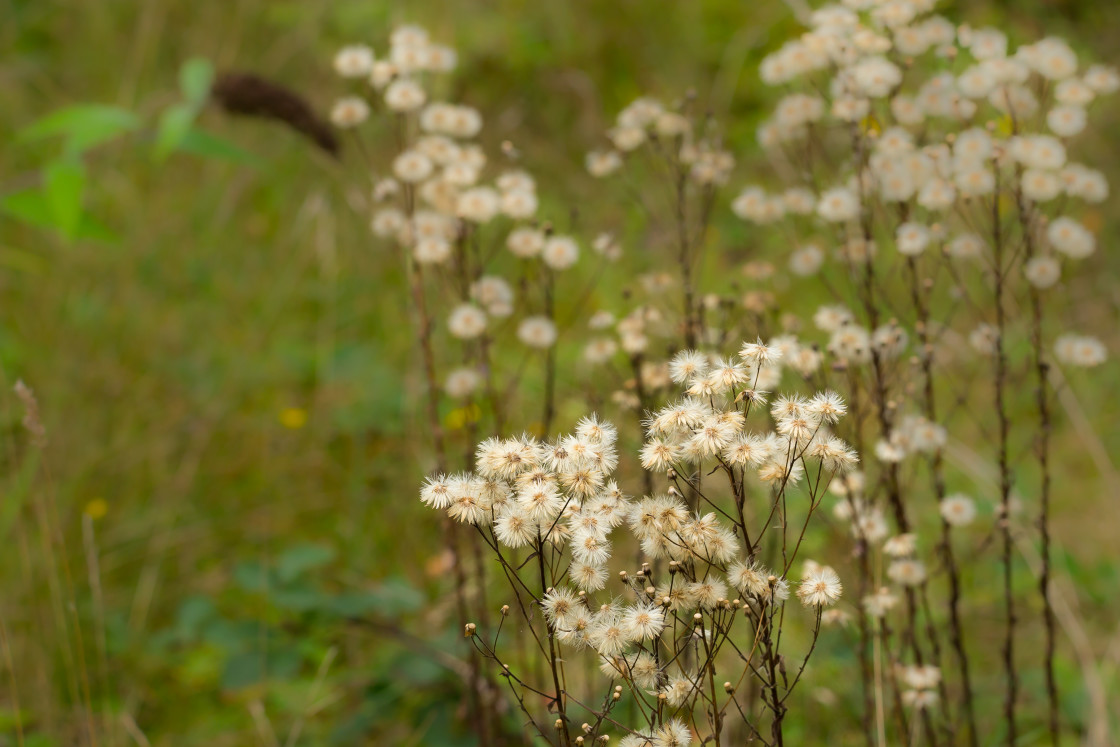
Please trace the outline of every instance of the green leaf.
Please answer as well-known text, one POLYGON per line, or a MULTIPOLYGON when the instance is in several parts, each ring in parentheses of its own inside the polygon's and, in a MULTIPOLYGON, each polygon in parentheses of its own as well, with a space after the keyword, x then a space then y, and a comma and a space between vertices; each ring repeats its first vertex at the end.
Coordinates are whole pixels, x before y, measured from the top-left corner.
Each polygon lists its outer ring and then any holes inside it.
POLYGON ((308 612, 323 608, 328 605, 329 598, 320 592, 306 588, 298 588, 296 589, 280 589, 273 592, 268 599, 272 605, 278 609, 294 612, 308 612))
POLYGON ((348 618, 357 618, 366 616, 379 611, 381 607, 381 600, 376 594, 367 592, 350 592, 331 597, 325 608, 339 617, 348 618))
POLYGON ((256 155, 227 140, 193 127, 183 137, 179 145, 179 151, 203 157, 229 161, 258 167, 263 164, 263 160, 256 155))
POLYGON ((45 195, 37 189, 26 189, 13 192, 0 199, 0 211, 12 218, 31 225, 42 228, 50 228, 54 227, 52 208, 45 195))
POLYGON ((260 563, 256 561, 247 561, 236 564, 233 573, 234 580, 244 591, 262 593, 273 587, 272 574, 260 563))
POLYGON ((210 61, 204 58, 196 57, 185 62, 180 69, 179 78, 180 88, 185 99, 197 109, 203 105, 209 94, 214 75, 213 67, 210 61))
POLYGON ((383 582, 372 591, 379 601, 378 610, 382 616, 392 617, 404 613, 417 611, 423 606, 425 598, 423 593, 417 589, 407 580, 403 578, 391 578, 383 582))
POLYGON ((67 139, 66 150, 72 156, 140 127, 140 120, 133 112, 119 107, 97 104, 88 104, 64 108, 51 113, 33 123, 19 132, 17 139, 26 142, 35 141, 57 136, 63 136, 67 139))
MULTIPOLYGON (((25 189, 7 195, 0 199, 0 213, 37 228, 50 229, 57 229, 53 207, 46 193, 36 189, 25 189)), ((106 227, 87 214, 83 214, 74 235, 76 239, 101 241, 107 243, 116 243, 120 238, 106 227)))
POLYGON ((86 179, 85 171, 81 162, 73 159, 63 159, 48 164, 44 171, 44 184, 54 224, 68 240, 73 240, 76 236, 82 215, 82 203, 86 179))
POLYGON ((262 680, 265 672, 261 656, 258 652, 248 651, 236 653, 227 660, 221 683, 223 689, 232 690, 243 688, 256 683, 262 680))
POLYGON ((327 564, 335 558, 336 550, 328 545, 309 543, 295 545, 283 552, 276 560, 276 569, 279 579, 283 582, 290 582, 307 571, 327 564))
POLYGON ((182 601, 177 612, 176 631, 183 639, 192 639, 197 636, 203 624, 213 619, 216 614, 216 609, 212 600, 204 596, 196 595, 188 597, 182 601))
POLYGON ((158 123, 154 151, 154 156, 157 161, 163 161, 175 150, 179 147, 192 125, 197 113, 194 107, 187 103, 179 103, 169 107, 162 112, 158 123))

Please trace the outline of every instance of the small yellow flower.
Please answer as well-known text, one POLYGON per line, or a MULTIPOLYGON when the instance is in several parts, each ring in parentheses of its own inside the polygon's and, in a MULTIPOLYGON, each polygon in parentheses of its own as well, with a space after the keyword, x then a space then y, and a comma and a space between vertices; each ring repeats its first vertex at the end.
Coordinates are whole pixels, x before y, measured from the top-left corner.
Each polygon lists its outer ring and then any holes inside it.
POLYGON ((296 407, 288 407, 280 411, 279 418, 280 423, 285 427, 293 430, 302 428, 306 425, 308 418, 308 414, 305 409, 296 407))
POLYGON ((462 408, 457 408, 449 412, 445 419, 445 425, 448 430, 458 430, 471 423, 477 422, 481 414, 480 408, 473 403, 462 408))
POLYGON ((108 508, 108 504, 106 500, 102 498, 95 498, 88 502, 84 509, 84 513, 94 520, 102 519, 107 514, 108 508))

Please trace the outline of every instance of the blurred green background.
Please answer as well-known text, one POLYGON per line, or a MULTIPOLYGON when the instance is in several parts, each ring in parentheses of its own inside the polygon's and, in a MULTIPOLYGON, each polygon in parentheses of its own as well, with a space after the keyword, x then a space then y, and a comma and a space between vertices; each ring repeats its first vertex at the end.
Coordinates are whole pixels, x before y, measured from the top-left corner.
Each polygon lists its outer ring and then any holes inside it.
MULTIPOLYGON (((186 59, 209 58, 218 70, 256 71, 301 91, 324 113, 342 86, 329 67, 335 49, 362 41, 381 51, 395 23, 418 22, 461 53, 452 91, 484 112, 489 150, 508 138, 519 147, 552 215, 570 215, 582 238, 628 225, 624 205, 590 197, 598 187, 582 172, 581 161, 621 106, 646 92, 670 101, 693 87, 721 120, 740 162, 732 186, 755 180, 754 129, 777 94, 757 82, 756 62, 798 29, 790 8, 778 0, 592 3, 278 0, 83 2, 4 0, 0 4, 0 164, 0 383, 4 438, 0 535, 0 612, 4 663, 0 686, 0 745, 17 743, 17 721, 27 745, 83 744, 82 726, 93 717, 108 744, 464 744, 456 679, 444 664, 457 644, 446 597, 437 524, 416 502, 416 485, 430 467, 411 375, 415 341, 400 315, 405 291, 397 262, 371 236, 353 197, 370 180, 350 141, 336 163, 287 130, 202 108, 196 128, 222 139, 153 159, 158 117, 180 99, 178 76, 186 59), (79 103, 111 104, 137 113, 138 126, 128 137, 84 153, 85 187, 72 241, 54 229, 28 225, 29 206, 12 196, 37 188, 62 148, 59 138, 17 136, 53 110, 79 103), (18 377, 35 389, 51 441, 42 460, 27 443, 11 386, 18 377), (45 580, 51 557, 69 567, 79 607, 55 610, 45 580), (81 619, 88 684, 60 642, 76 614, 81 619), (41 542, 43 523, 58 530, 52 546, 41 542), (384 624, 402 622, 416 640, 384 624), (81 706, 87 688, 95 713, 81 706)), ((1115 596, 1120 580, 1111 542, 1118 517, 1114 485, 1075 439, 1062 447, 1068 477, 1057 521, 1063 568, 1073 575, 1084 619, 1115 690, 1120 688, 1115 596)), ((1115 64, 1120 5, 1089 0, 942 3, 950 18, 1000 26, 1017 39, 1064 35, 1089 59, 1115 64)), ((1102 250, 1069 295, 1089 299, 1070 321, 1117 347, 1116 222, 1105 204, 1099 216, 1102 250)), ((1120 450, 1112 363, 1075 383, 1107 455, 1120 450)), ((1116 106, 1108 103, 1084 145, 1117 184, 1116 106)), ((738 260, 780 250, 723 215, 716 224, 717 243, 738 260)), ((615 281, 646 265, 640 246, 629 246, 615 281)), ((1073 714, 1082 706, 1076 673, 1067 672, 1073 714)))

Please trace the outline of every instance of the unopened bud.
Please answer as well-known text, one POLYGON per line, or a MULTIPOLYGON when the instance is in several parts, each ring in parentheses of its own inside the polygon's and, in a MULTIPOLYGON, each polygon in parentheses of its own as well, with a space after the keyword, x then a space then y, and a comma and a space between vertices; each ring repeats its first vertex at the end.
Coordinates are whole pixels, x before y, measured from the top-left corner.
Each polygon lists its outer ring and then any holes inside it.
POLYGON ((464 627, 464 637, 472 637, 475 633, 477 626, 473 623, 467 623, 464 627))
POLYGON ((508 616, 510 610, 510 606, 508 605, 503 605, 500 611, 503 616, 508 616))

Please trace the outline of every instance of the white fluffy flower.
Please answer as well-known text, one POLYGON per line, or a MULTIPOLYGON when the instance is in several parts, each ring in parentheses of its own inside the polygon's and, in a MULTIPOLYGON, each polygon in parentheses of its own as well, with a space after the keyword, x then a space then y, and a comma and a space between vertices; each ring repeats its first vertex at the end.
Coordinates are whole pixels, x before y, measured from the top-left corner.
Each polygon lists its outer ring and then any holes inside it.
POLYGON ((1047 113, 1047 124, 1051 131, 1062 137, 1071 137, 1083 131, 1087 122, 1087 115, 1083 106, 1065 105, 1054 108, 1047 113))
POLYGON ((526 318, 519 324, 517 334, 520 341, 528 346, 541 349, 551 347, 557 339, 557 330, 555 324, 545 316, 532 316, 526 318))
POLYGON ((940 503, 940 512, 945 522, 953 526, 966 526, 974 520, 976 515, 976 508, 973 500, 962 494, 952 494, 945 497, 940 503))
POLYGON ((929 227, 913 222, 907 222, 899 226, 896 237, 897 248, 900 253, 907 256, 915 256, 920 254, 927 248, 931 237, 929 227))
POLYGON ((452 370, 447 376, 445 380, 444 388, 449 397, 456 399, 461 399, 467 397, 479 388, 482 380, 481 376, 475 369, 463 367, 452 370))
POLYGON ((617 151, 593 151, 587 154, 585 161, 586 168, 593 177, 602 178, 607 176, 617 171, 622 165, 622 160, 617 151))
POLYGON ((398 112, 409 112, 420 108, 426 102, 426 95, 422 87, 411 79, 402 78, 394 81, 388 86, 384 94, 385 102, 389 109, 398 112))
POLYGON ((485 223, 496 216, 501 206, 501 199, 497 191, 489 187, 477 187, 464 191, 459 197, 457 203, 457 212, 460 217, 475 223, 485 223))
POLYGON ((797 594, 799 598, 805 606, 819 607, 830 606, 840 598, 842 591, 842 585, 838 576, 831 567, 821 567, 808 574, 798 587, 797 594))
POLYGON ((369 115, 369 106, 363 98, 351 96, 339 99, 331 109, 330 116, 332 123, 341 128, 351 128, 365 121, 369 115))
POLYGON ((571 267, 578 260, 579 248, 575 240, 567 236, 552 236, 545 241, 540 253, 542 259, 546 265, 555 270, 562 270, 571 267))
POLYGON ((859 202, 855 193, 850 189, 840 187, 829 190, 822 194, 817 204, 817 212, 820 217, 830 222, 843 222, 853 220, 859 215, 859 202))
POLYGON ((1059 361, 1075 367, 1092 367, 1102 364, 1107 358, 1107 351, 1104 345, 1097 339, 1093 337, 1073 334, 1066 334, 1059 337, 1055 344, 1055 354, 1059 361))
POLYGON ((340 76, 348 78, 364 77, 370 73, 374 62, 373 50, 364 45, 352 45, 342 48, 335 56, 333 62, 334 69, 340 76))
POLYGON ((1047 229, 1047 236, 1054 249, 1074 259, 1081 259, 1091 255, 1095 250, 1096 244, 1094 235, 1080 223, 1068 217, 1060 217, 1051 222, 1047 229))
POLYGON ((486 314, 476 306, 469 304, 461 304, 454 309, 449 317, 448 326, 452 335, 461 339, 472 339, 477 337, 485 331, 487 321, 486 314))
POLYGON ((1024 274, 1030 284, 1039 289, 1046 289, 1055 285, 1061 277, 1060 264, 1056 258, 1048 256, 1039 256, 1026 261, 1024 268, 1024 274))
POLYGON ((434 166, 430 158, 417 150, 406 150, 395 158, 393 162, 393 171, 396 177, 405 183, 418 183, 428 178, 434 170, 434 166))

